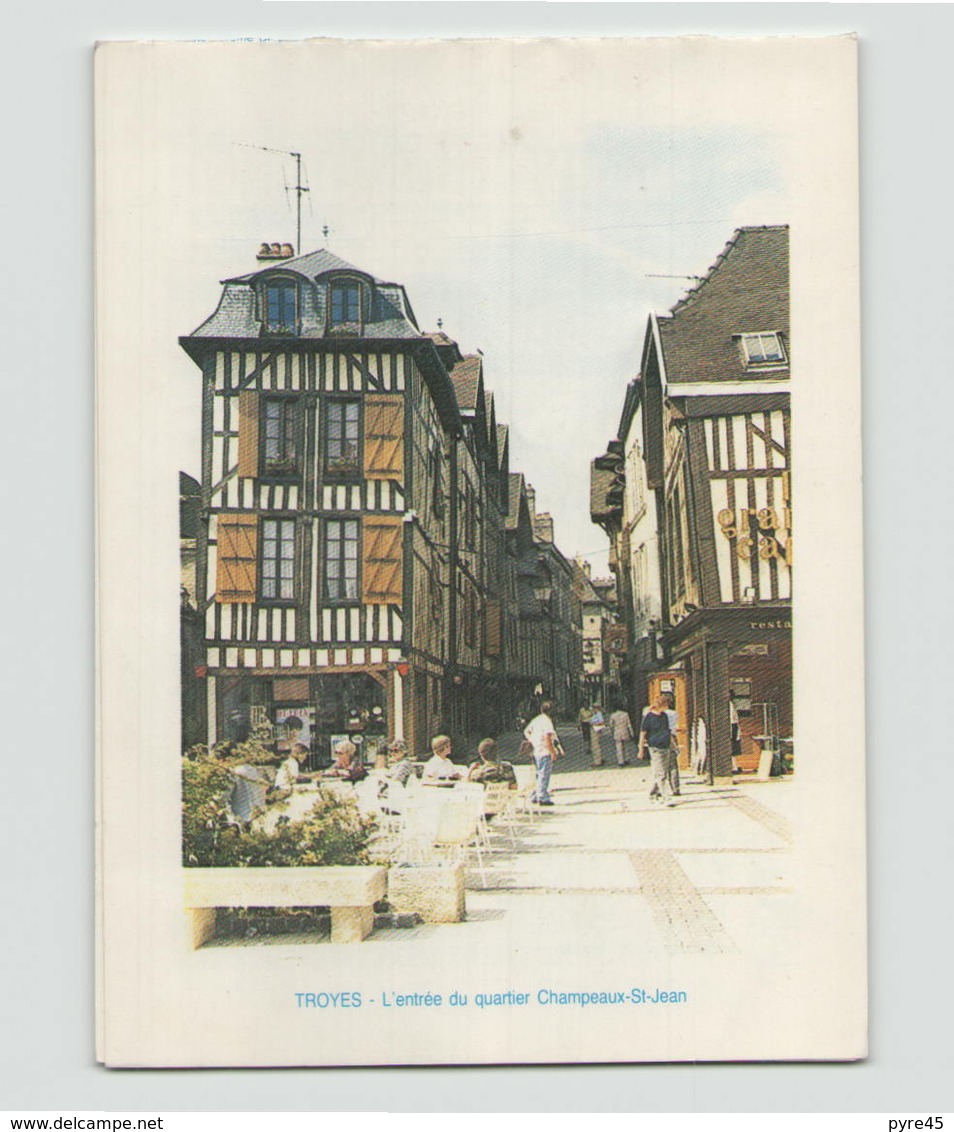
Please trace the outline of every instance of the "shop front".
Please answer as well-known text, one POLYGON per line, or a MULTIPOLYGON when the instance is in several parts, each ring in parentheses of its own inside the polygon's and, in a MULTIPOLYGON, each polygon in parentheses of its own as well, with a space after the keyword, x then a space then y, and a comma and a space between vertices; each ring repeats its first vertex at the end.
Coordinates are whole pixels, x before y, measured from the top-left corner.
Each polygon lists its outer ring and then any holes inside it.
POLYGON ((299 742, 308 749, 307 767, 314 770, 331 764, 334 745, 343 738, 354 742, 363 761, 371 766, 383 754, 389 737, 389 723, 392 713, 388 692, 394 680, 388 668, 359 671, 331 672, 281 676, 270 674, 224 673, 213 676, 218 723, 216 739, 241 743, 252 737, 280 752, 299 742))
POLYGON ((779 605, 742 608, 696 610, 666 634, 665 643, 673 672, 657 674, 659 680, 671 679, 685 710, 679 712, 681 725, 686 727, 684 759, 702 767, 712 781, 730 781, 734 772, 751 773, 768 764, 776 771, 794 753, 792 679, 791 606, 779 605))

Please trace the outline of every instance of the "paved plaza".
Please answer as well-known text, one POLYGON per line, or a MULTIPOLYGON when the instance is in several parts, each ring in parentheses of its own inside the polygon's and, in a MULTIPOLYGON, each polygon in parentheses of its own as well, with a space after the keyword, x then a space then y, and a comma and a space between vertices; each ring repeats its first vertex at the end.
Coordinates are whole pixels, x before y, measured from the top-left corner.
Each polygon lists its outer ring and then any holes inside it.
MULTIPOLYGON (((612 744, 604 739, 606 763, 595 769, 577 730, 566 727, 559 729, 567 757, 557 761, 551 785, 554 807, 539 810, 534 821, 521 820, 510 830, 494 821, 491 852, 484 852, 484 878, 472 861, 467 871, 467 917, 465 923, 377 929, 364 948, 413 947, 416 963, 433 951, 436 963, 451 953, 462 962, 512 969, 519 958, 557 947, 568 936, 587 939, 582 962, 611 963, 624 951, 646 957, 728 955, 751 948, 753 939, 778 938, 792 915, 791 826, 785 814, 793 782, 787 779, 758 782, 744 777, 733 787, 715 788, 689 774, 682 774, 682 793, 672 809, 649 801, 649 766, 616 767, 612 744)), ((291 946, 316 941, 305 936, 258 938, 220 942, 219 946, 291 946)), ((498 740, 501 757, 515 760, 519 737, 515 731, 498 740)))

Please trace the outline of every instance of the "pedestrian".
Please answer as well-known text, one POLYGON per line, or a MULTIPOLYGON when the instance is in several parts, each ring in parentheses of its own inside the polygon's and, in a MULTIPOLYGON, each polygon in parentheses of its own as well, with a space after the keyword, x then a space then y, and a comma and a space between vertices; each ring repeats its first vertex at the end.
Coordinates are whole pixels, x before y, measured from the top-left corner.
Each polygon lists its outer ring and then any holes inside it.
POLYGON ((603 754, 600 737, 605 728, 604 716, 599 705, 595 704, 591 707, 590 730, 590 747, 594 767, 603 766, 603 754))
POLYGON ((627 756, 627 744, 635 738, 631 718, 621 704, 616 704, 614 709, 609 718, 609 725, 615 745, 617 761, 618 765, 622 767, 628 764, 629 760, 627 756))
POLYGON ((584 705, 580 710, 578 719, 584 747, 584 751, 590 744, 590 738, 592 711, 588 705, 584 705))
POLYGON ((553 703, 545 699, 540 706, 540 712, 530 721, 524 732, 524 737, 532 745, 532 752, 536 768, 536 788, 530 800, 542 806, 552 806, 553 802, 549 793, 549 785, 553 762, 558 756, 560 749, 555 727, 550 714, 553 709, 553 703))
POLYGON ((648 748, 653 777, 653 785, 649 796, 652 801, 667 799, 666 803, 669 807, 675 805, 670 778, 671 742, 671 735, 667 711, 668 699, 660 693, 655 699, 643 716, 640 732, 640 754, 648 748))

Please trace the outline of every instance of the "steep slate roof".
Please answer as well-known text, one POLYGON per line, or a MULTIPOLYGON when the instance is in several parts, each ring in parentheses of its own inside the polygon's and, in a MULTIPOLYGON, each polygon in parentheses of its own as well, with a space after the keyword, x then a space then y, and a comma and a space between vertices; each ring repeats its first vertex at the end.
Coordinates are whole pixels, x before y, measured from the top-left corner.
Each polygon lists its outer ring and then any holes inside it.
POLYGON ((482 359, 480 355, 467 355, 454 365, 450 372, 450 377, 456 393, 459 408, 462 413, 475 413, 477 406, 482 368, 482 359))
MULTIPOLYGON (((782 335, 786 355, 790 350, 788 225, 738 228, 704 278, 673 307, 670 314, 657 319, 668 385, 702 381, 736 381, 753 372, 745 367, 737 338, 743 333, 776 332, 782 335)), ((773 377, 788 377, 788 364, 771 368, 773 377)))
MULTIPOLYGON (((332 254, 324 248, 307 254, 289 259, 268 261, 258 270, 224 280, 222 296, 215 312, 192 333, 192 338, 233 338, 256 339, 262 337, 260 316, 256 315, 255 282, 265 274, 291 274, 316 284, 329 273, 343 272, 361 276, 372 285, 371 306, 360 336, 366 339, 424 339, 416 324, 415 316, 402 285, 379 279, 332 254)), ((301 332, 296 336, 303 339, 325 338, 325 302, 324 287, 302 288, 299 318, 301 332)))
POLYGON ((248 282, 263 272, 277 269, 294 272, 312 280, 329 271, 340 271, 353 272, 366 277, 379 286, 388 286, 392 285, 341 259, 325 249, 318 250, 288 259, 267 261, 264 266, 253 271, 224 280, 223 283, 248 282))
POLYGON ((507 530, 516 530, 519 523, 521 496, 525 493, 524 478, 523 473, 509 473, 508 478, 508 505, 505 523, 507 530))
POLYGON ((496 437, 497 457, 498 467, 502 463, 507 447, 509 439, 509 427, 504 424, 497 424, 496 429, 496 437))

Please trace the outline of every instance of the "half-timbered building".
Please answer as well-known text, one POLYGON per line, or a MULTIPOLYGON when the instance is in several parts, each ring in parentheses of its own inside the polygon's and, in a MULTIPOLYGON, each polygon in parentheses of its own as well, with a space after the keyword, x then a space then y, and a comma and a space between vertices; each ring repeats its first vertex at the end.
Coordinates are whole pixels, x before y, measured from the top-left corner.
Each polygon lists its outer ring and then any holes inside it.
POLYGON ((197 546, 197 601, 205 620, 207 717, 210 740, 244 738, 253 726, 281 728, 290 718, 320 759, 338 734, 360 733, 377 742, 396 735, 419 743, 442 716, 441 695, 448 649, 452 509, 448 504, 452 446, 461 430, 454 390, 433 342, 419 330, 405 290, 320 251, 295 258, 266 257, 257 271, 226 280, 217 310, 180 343, 200 369, 203 381, 201 494, 205 531, 197 546))
POLYGON ((642 416, 641 436, 620 438, 594 466, 594 518, 617 535, 617 566, 628 587, 633 622, 641 599, 648 613, 659 600, 659 631, 650 634, 659 667, 646 680, 645 698, 660 688, 671 692, 687 729, 684 747, 706 757, 715 779, 730 777, 734 762, 743 770, 757 767, 762 751, 792 737, 792 516, 788 230, 786 226, 739 228, 704 278, 666 314, 649 317, 641 360, 641 375, 629 423, 642 416), (658 576, 651 569, 637 578, 633 557, 633 528, 617 519, 634 476, 653 498, 658 539, 658 576), (642 459, 635 457, 635 440, 642 439, 642 459))

